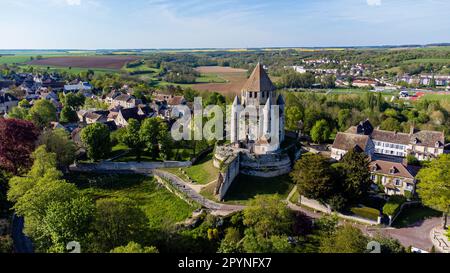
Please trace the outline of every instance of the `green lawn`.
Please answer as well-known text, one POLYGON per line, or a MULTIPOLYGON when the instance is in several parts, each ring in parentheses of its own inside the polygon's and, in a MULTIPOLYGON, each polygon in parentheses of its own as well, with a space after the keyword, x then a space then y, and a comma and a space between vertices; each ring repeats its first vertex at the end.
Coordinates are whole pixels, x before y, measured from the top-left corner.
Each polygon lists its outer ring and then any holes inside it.
POLYGON ((218 179, 219 170, 213 166, 212 153, 195 165, 188 168, 181 168, 186 174, 182 173, 179 168, 171 168, 166 170, 176 175, 185 180, 192 179, 195 183, 204 185, 214 181, 218 179))
POLYGON ((405 61, 404 63, 433 63, 438 64, 449 63, 450 65, 450 59, 448 58, 443 58, 439 59, 433 58, 424 58, 422 59, 417 59, 405 61))
POLYGON ((12 56, 6 55, 8 56, 1 56, 0 59, 0 65, 3 64, 15 64, 24 63, 30 61, 30 57, 32 56, 24 56, 20 55, 18 56, 16 55, 12 56))
POLYGON ((287 198, 287 197, 294 186, 294 184, 289 176, 290 175, 286 175, 273 178, 262 178, 243 175, 239 175, 233 183, 230 188, 225 198, 225 203, 236 204, 245 204, 258 195, 271 195, 276 194, 280 195, 283 199, 287 198))
POLYGON ((106 74, 110 73, 110 74, 119 72, 119 70, 107 69, 91 68, 63 67, 44 66, 34 65, 21 65, 21 67, 25 69, 30 69, 28 68, 32 67, 36 69, 43 69, 48 71, 49 72, 65 72, 71 74, 80 74, 81 72, 85 72, 89 70, 93 70, 95 74, 106 74))
POLYGON ((76 184, 84 192, 96 200, 104 198, 126 198, 130 199, 143 210, 149 219, 149 223, 150 227, 155 228, 167 227, 184 220, 191 216, 196 207, 191 206, 161 186, 152 178, 139 175, 107 175, 85 174, 76 173, 69 176, 68 180, 76 184))
POLYGON ((413 207, 405 209, 404 209, 399 216, 398 216, 393 224, 393 227, 400 228, 408 227, 426 219, 434 217, 438 217, 442 216, 442 213, 427 207, 413 207))
POLYGON ((449 101, 450 103, 450 93, 449 95, 439 94, 426 94, 420 99, 422 100, 427 99, 425 100, 436 101, 449 101))

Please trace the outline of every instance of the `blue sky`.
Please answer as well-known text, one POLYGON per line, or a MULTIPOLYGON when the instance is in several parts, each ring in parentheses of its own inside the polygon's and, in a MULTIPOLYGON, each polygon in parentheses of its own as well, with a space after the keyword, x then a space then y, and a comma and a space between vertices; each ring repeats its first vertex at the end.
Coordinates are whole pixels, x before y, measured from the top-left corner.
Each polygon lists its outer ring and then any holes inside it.
POLYGON ((220 48, 328 46, 351 46, 397 44, 419 44, 439 42, 450 42, 450 1, 446 0, 259 0, 62 0, 0 0, 0 24, 2 35, 0 42, 0 49, 46 49, 69 48, 73 49, 140 48, 220 48))

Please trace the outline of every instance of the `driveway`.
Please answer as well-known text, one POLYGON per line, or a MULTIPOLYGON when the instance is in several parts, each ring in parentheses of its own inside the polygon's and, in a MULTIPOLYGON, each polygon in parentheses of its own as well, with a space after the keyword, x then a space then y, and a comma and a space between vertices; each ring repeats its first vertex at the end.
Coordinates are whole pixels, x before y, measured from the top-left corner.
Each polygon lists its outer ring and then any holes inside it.
POLYGON ((433 244, 430 238, 430 234, 433 228, 440 225, 442 220, 439 216, 438 218, 431 218, 417 223, 409 227, 397 229, 393 228, 367 228, 366 232, 372 235, 376 234, 377 232, 381 232, 381 234, 397 239, 406 247, 411 246, 419 248, 423 250, 428 251, 432 248, 433 244))

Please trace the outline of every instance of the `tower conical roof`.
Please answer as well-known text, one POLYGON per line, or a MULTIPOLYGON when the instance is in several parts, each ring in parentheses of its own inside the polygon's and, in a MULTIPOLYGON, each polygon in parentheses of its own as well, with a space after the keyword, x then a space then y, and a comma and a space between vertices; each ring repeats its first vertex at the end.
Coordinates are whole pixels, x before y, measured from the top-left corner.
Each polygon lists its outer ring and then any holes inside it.
POLYGON ((255 92, 268 91, 272 91, 276 90, 276 89, 263 67, 259 62, 250 77, 247 81, 242 90, 243 91, 255 92))

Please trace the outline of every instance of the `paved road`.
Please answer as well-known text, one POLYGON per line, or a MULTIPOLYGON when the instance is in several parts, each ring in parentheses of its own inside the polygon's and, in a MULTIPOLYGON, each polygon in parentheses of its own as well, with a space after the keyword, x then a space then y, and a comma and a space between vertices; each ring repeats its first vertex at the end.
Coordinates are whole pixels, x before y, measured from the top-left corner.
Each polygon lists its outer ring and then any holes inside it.
POLYGON ((32 243, 31 239, 26 236, 23 232, 24 224, 24 220, 22 217, 18 217, 14 215, 13 219, 12 228, 12 236, 14 244, 14 252, 17 253, 32 253, 34 252, 32 243))
POLYGON ((413 246, 419 248, 423 250, 428 251, 432 248, 433 244, 430 238, 430 234, 433 228, 437 226, 441 225, 441 218, 432 218, 424 221, 419 222, 409 227, 405 228, 396 229, 392 228, 384 228, 372 229, 368 228, 367 231, 370 234, 376 234, 376 232, 380 232, 384 235, 397 239, 406 247, 413 246))

